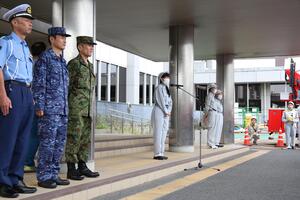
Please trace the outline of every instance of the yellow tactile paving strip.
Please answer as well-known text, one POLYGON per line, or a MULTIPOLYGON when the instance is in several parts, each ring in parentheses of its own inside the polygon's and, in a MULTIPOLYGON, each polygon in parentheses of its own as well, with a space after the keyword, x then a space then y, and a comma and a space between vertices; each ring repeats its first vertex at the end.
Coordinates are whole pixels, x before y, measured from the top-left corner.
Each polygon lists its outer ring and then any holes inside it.
POLYGON ((184 188, 198 182, 203 180, 211 176, 221 173, 226 170, 241 164, 255 158, 265 154, 269 152, 270 151, 265 150, 261 150, 256 152, 255 152, 245 156, 214 166, 214 168, 220 169, 222 171, 218 171, 214 169, 210 168, 201 171, 193 174, 173 181, 164 185, 151 189, 142 192, 125 198, 122 200, 149 200, 156 199, 176 191, 184 188))

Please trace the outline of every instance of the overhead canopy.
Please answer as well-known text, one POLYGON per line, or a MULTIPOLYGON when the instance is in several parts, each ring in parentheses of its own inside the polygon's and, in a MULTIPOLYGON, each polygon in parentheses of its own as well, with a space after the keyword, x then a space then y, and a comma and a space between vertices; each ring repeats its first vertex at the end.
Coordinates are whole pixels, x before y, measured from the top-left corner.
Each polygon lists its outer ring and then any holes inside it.
MULTIPOLYGON (((300 17, 300 1, 296 0, 221 0, 126 0, 122 1, 118 0, 97 0, 97 40, 156 61, 167 61, 169 56, 169 42, 168 38, 169 32, 168 28, 170 25, 191 24, 195 24, 195 59, 203 59, 214 58, 216 54, 235 54, 236 57, 253 57, 268 56, 291 55, 300 55, 299 35, 300 31, 299 21, 300 17)), ((2 0, 0 5, 5 7, 10 8, 22 2, 31 4, 34 16, 43 21, 50 23, 52 18, 51 0, 44 0, 40 1, 34 0, 2 0)))

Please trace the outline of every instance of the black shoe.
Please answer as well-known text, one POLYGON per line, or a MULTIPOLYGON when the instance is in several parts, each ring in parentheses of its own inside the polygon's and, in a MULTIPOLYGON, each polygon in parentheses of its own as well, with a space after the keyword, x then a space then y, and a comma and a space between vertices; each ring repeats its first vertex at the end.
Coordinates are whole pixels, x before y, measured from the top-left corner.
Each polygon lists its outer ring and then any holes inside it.
POLYGON ((292 146, 292 149, 295 149, 295 146, 292 146))
POLYGON ((6 185, 0 185, 0 197, 11 198, 16 198, 20 195, 16 192, 10 187, 6 185))
POLYGON ((57 186, 56 182, 52 180, 48 180, 44 181, 38 182, 38 186, 45 188, 52 189, 56 188, 57 186))
POLYGON ((153 159, 158 160, 164 160, 164 157, 162 156, 154 156, 153 159))
POLYGON ((215 145, 220 148, 224 147, 224 145, 222 144, 218 144, 220 145, 215 145))
POLYGON ((163 160, 168 160, 168 157, 164 156, 162 156, 163 158, 163 160))
POLYGON ((73 180, 83 180, 84 178, 75 167, 75 163, 72 163, 68 162, 67 165, 68 169, 67 174, 67 178, 73 180))
POLYGON ((57 186, 58 185, 69 185, 70 183, 70 181, 66 179, 62 179, 59 177, 55 180, 57 186))
POLYGON ((83 161, 79 161, 78 166, 78 170, 80 174, 90 178, 94 178, 99 176, 100 174, 97 172, 93 172, 89 169, 88 168, 85 162, 83 161))
POLYGON ((19 193, 21 193, 28 194, 34 193, 38 190, 34 187, 30 187, 26 186, 26 184, 21 180, 19 180, 17 185, 14 185, 12 189, 16 192, 19 193))

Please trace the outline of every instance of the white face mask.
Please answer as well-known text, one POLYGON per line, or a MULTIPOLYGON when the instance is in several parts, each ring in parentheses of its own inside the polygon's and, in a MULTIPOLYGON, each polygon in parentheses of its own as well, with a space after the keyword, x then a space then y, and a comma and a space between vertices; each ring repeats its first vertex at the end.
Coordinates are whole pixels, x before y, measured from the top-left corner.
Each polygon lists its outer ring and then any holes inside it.
POLYGON ((171 85, 170 84, 170 79, 168 78, 166 78, 162 80, 163 84, 167 86, 171 85))
POLYGON ((219 95, 218 94, 217 99, 222 100, 223 99, 223 95, 219 95))

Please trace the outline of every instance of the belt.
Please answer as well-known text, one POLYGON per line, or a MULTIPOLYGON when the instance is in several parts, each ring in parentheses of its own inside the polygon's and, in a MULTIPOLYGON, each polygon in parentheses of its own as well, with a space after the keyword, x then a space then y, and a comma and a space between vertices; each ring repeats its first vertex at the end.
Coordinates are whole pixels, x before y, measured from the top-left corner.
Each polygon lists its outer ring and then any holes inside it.
POLYGON ((5 84, 10 84, 17 85, 29 88, 31 87, 31 84, 17 81, 13 80, 7 80, 6 79, 5 84))
POLYGON ((212 108, 211 107, 209 111, 218 111, 216 109, 212 108))
MULTIPOLYGON (((158 103, 156 103, 153 105, 160 107, 158 103)), ((168 107, 169 109, 169 105, 165 105, 167 109, 168 107)))

